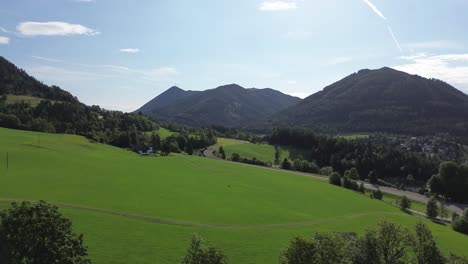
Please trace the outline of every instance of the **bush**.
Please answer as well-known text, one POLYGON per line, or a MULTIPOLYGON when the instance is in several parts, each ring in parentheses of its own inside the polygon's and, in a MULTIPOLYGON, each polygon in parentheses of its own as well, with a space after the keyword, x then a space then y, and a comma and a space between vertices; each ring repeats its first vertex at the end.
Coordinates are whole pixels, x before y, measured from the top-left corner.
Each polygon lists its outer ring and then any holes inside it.
POLYGON ((383 196, 383 193, 379 190, 381 189, 376 189, 378 190, 373 190, 372 193, 372 197, 379 200, 382 200, 383 196))
POLYGON ((341 186, 341 179, 340 175, 336 172, 333 172, 329 177, 329 183, 333 185, 340 186, 341 186))
POLYGON ((465 209, 462 215, 462 216, 457 217, 453 223, 452 222, 452 227, 455 231, 468 235, 468 209, 465 209))
POLYGON ((240 155, 237 153, 233 153, 231 156, 231 160, 235 162, 239 162, 240 160, 240 155))

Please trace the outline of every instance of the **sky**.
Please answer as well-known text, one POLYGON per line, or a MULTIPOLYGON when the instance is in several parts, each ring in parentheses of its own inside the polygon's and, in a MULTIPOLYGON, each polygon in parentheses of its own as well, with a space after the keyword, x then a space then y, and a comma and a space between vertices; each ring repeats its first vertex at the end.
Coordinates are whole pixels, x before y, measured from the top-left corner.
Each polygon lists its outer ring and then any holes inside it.
POLYGON ((464 92, 468 92, 468 0, 329 0, 325 1, 305 0, 138 0, 2 0, 0 4, 0 54, 44 83, 59 86, 77 96, 82 102, 114 110, 133 111, 174 84, 186 90, 204 90, 235 82, 243 87, 270 88, 303 98, 348 75, 362 69, 376 69, 386 66, 426 77, 444 80, 464 92))

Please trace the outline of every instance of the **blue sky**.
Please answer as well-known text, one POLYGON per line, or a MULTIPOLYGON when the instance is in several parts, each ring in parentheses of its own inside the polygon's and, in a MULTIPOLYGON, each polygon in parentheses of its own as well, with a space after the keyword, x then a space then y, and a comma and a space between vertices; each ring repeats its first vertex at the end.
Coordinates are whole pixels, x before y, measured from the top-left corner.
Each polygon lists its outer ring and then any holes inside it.
POLYGON ((441 79, 468 93, 468 0, 437 1, 433 0, 332 0, 323 1, 301 0, 195 0, 17 0, 1 2, 0 7, 0 54, 45 83, 58 85, 71 92, 86 104, 97 104, 106 108, 127 111, 134 110, 172 85, 191 90, 204 90, 230 83, 237 83, 245 87, 273 88, 289 94, 304 97, 320 90, 325 86, 363 68, 377 68, 388 66, 423 76, 441 79))

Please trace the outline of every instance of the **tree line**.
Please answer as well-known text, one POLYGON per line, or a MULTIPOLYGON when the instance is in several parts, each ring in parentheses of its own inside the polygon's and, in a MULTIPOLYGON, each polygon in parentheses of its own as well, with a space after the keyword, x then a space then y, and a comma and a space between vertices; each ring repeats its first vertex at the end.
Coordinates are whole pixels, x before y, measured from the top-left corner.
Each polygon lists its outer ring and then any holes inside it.
POLYGON ((439 161, 430 159, 416 153, 406 152, 390 146, 373 144, 365 139, 356 139, 352 140, 324 135, 318 135, 311 131, 302 129, 295 129, 283 128, 279 129, 274 129, 272 133, 264 139, 271 144, 290 146, 311 150, 310 156, 305 158, 316 163, 320 167, 332 166, 333 170, 342 174, 353 167, 357 169, 362 177, 366 177, 371 171, 375 173, 378 178, 391 178, 406 179, 410 174, 415 180, 426 182, 437 170, 439 161))

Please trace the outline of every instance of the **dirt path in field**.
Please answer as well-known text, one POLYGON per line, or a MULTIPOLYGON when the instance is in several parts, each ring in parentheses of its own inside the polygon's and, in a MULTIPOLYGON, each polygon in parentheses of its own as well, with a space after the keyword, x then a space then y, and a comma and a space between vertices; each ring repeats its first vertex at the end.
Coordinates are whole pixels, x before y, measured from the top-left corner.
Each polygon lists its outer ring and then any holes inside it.
POLYGON ((208 167, 204 166, 201 164, 190 159, 188 159, 181 155, 178 155, 174 157, 176 157, 204 171, 209 172, 219 172, 221 171, 211 169, 208 167))
MULTIPOLYGON (((122 217, 135 220, 155 223, 180 226, 195 227, 220 228, 225 229, 265 229, 288 228, 304 227, 317 225, 331 223, 339 221, 352 219, 372 215, 405 215, 407 214, 396 212, 380 212, 378 211, 347 215, 336 217, 303 222, 277 224, 255 225, 235 225, 221 224, 201 223, 185 221, 165 219, 160 218, 143 216, 119 212, 110 210, 93 208, 75 205, 65 204, 54 204, 61 208, 92 212, 122 217)), ((20 202, 19 200, 11 199, 0 199, 0 203, 20 202)), ((33 203, 38 201, 29 201, 33 203)))

